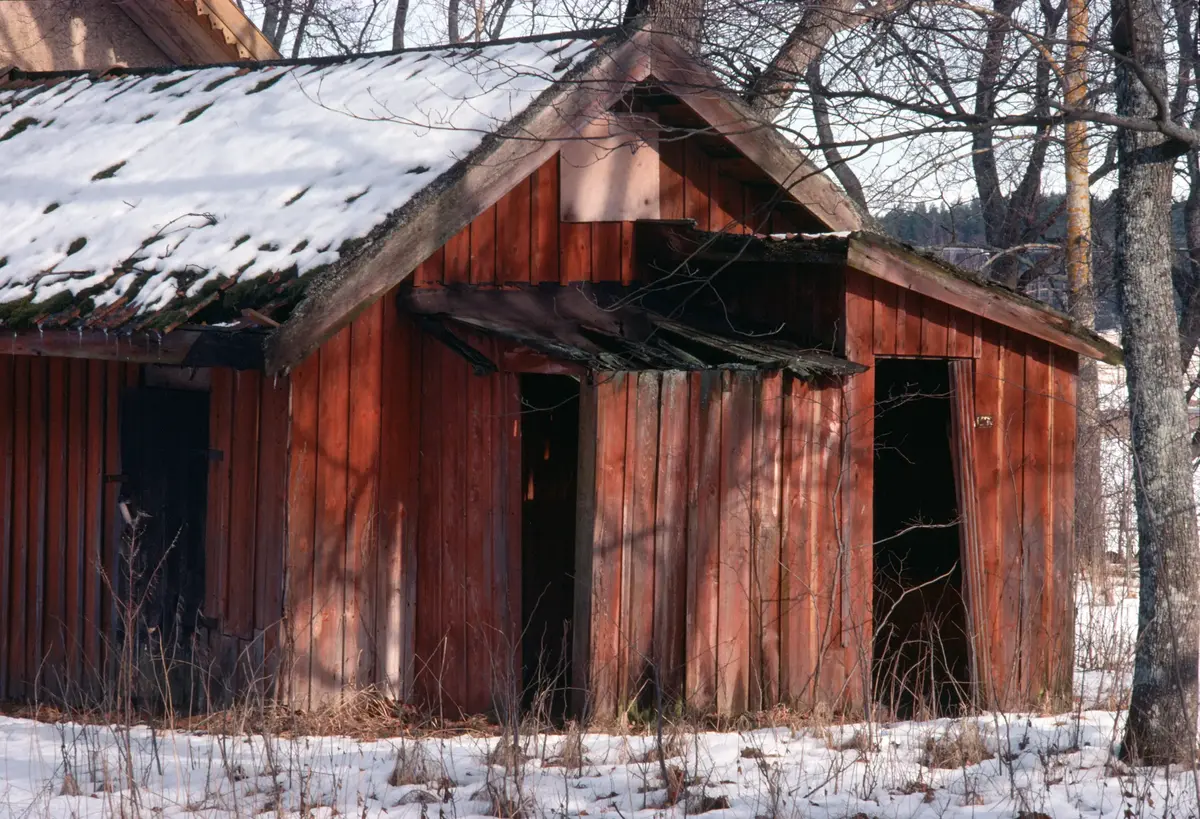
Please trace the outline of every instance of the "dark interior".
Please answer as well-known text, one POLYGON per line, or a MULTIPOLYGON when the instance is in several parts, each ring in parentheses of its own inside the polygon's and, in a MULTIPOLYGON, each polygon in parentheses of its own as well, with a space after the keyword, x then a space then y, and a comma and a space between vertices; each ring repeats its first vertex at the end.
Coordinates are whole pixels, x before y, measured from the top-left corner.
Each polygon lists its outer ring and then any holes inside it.
POLYGON ((124 391, 121 403, 121 445, 122 471, 121 498, 131 522, 125 529, 126 544, 119 578, 122 597, 139 605, 134 635, 124 634, 126 641, 132 636, 139 653, 149 650, 154 655, 188 659, 205 591, 205 559, 204 536, 207 488, 209 395, 202 391, 142 387, 124 391))
POLYGON ((552 717, 565 714, 571 677, 571 620, 573 616, 577 465, 579 442, 579 383, 566 375, 521 375, 522 421, 522 642, 524 706, 548 709, 552 717))
POLYGON ((949 366, 946 360, 881 360, 876 361, 874 536, 875 635, 873 678, 876 700, 902 718, 930 714, 951 715, 961 711, 969 682, 969 663, 950 428, 949 366))

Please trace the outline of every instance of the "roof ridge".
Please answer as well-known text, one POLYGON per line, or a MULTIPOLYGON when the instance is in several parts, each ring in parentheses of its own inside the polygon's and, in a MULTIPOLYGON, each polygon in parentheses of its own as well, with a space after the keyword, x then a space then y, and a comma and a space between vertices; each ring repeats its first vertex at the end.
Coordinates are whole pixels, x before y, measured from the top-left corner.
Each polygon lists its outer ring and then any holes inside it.
MULTIPOLYGON (((281 66, 313 66, 334 65, 358 59, 382 57, 405 54, 480 49, 494 46, 587 38, 594 39, 615 34, 627 33, 628 29, 622 25, 484 40, 339 55, 330 55, 318 57, 284 58, 268 60, 245 60, 189 65, 142 66, 138 67, 114 66, 102 71, 91 69, 75 69, 44 71, 27 71, 14 67, 8 70, 7 81, 26 80, 33 82, 82 77, 152 76, 214 68, 237 68, 251 70, 281 66)), ((0 84, 6 81, 0 77, 0 84)))

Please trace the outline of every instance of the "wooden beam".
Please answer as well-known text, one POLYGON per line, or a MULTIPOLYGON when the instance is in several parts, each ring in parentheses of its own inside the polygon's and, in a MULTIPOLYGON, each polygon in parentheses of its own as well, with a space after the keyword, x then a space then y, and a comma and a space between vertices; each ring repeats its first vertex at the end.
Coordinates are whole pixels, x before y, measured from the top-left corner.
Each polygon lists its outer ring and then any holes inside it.
POLYGON ((424 260, 557 152, 560 141, 577 132, 579 124, 596 118, 622 98, 631 84, 644 80, 649 74, 649 33, 638 32, 609 54, 597 54, 595 63, 582 75, 554 85, 532 105, 533 114, 517 128, 487 139, 458 176, 447 175, 434 182, 423 194, 403 207, 397 217, 397 225, 383 242, 373 245, 326 280, 328 286, 313 286, 287 322, 269 339, 266 350, 267 371, 274 374, 288 371, 354 318, 356 314, 404 279, 424 260))
POLYGON ((850 238, 846 261, 848 265, 906 290, 910 290, 1067 349, 1112 364, 1119 364, 1124 360, 1121 349, 1093 333, 1075 324, 1066 316, 1013 292, 957 276, 942 266, 913 252, 893 246, 888 240, 868 234, 855 234, 850 238))
POLYGON ((184 65, 197 65, 235 61, 240 59, 236 49, 215 38, 201 26, 201 20, 193 7, 190 11, 182 7, 174 0, 122 0, 117 5, 173 63, 184 65))
POLYGON ((128 335, 109 334, 94 330, 75 331, 67 330, 28 330, 0 337, 0 354, 77 358, 163 364, 181 364, 197 339, 196 331, 179 331, 162 335, 147 333, 128 335))
POLYGON ((152 333, 117 334, 94 330, 28 330, 0 336, 0 355, 16 355, 73 358, 182 366, 188 367, 221 366, 240 369, 262 369, 262 333, 250 331, 233 332, 214 329, 181 328, 166 334, 152 333))
POLYGON ((708 124, 709 128, 726 139, 831 231, 853 231, 863 229, 867 220, 857 206, 828 176, 824 174, 770 123, 762 121, 747 105, 735 97, 722 81, 698 63, 670 35, 656 34, 653 38, 651 75, 708 124))
POLYGON ((227 32, 235 39, 238 45, 248 53, 250 59, 261 61, 279 59, 281 55, 264 35, 232 0, 196 0, 200 7, 227 32))
POLYGON ((638 258, 664 265, 675 265, 685 262, 722 264, 735 263, 834 266, 841 267, 845 261, 847 242, 845 238, 816 239, 810 242, 765 240, 751 235, 698 231, 693 220, 644 220, 636 223, 635 230, 638 258))

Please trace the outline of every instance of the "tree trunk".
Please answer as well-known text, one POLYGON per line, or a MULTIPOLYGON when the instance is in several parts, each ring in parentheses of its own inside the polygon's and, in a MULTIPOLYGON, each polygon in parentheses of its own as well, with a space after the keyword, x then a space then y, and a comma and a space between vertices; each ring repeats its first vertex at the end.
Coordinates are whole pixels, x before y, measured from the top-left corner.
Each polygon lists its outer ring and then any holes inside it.
POLYGON ((399 0, 393 23, 392 38, 392 49, 403 49, 405 44, 405 38, 407 17, 409 5, 409 0, 399 0))
POLYGON ((830 120, 829 107, 821 77, 821 61, 819 56, 810 63, 806 72, 806 80, 811 97, 811 105, 820 148, 829 168, 848 195, 866 214, 869 210, 861 182, 856 174, 841 154, 830 120))
POLYGON ((292 0, 265 0, 264 7, 264 15, 263 34, 278 52, 281 48, 282 42, 286 34, 292 10, 292 0))
POLYGON ((316 1, 317 0, 307 0, 299 19, 292 47, 291 57, 294 59, 300 56, 302 46, 316 1))
POLYGON ((447 24, 448 28, 448 43, 455 44, 460 42, 460 27, 459 22, 460 4, 461 0, 449 0, 447 24))
POLYGON ((625 18, 627 22, 641 16, 648 16, 650 20, 650 27, 655 30, 674 35, 689 52, 696 55, 700 55, 700 36, 702 25, 704 0, 627 0, 625 18))
MULTIPOLYGON (((1076 551, 1095 580, 1104 566, 1105 548, 1098 375, 1096 361, 1081 356, 1077 394, 1077 417, 1075 525, 1076 551)), ((1066 234, 1065 261, 1072 317, 1085 327, 1095 328, 1095 301, 1091 270, 1091 226, 1088 127, 1085 121, 1070 121, 1065 127, 1066 203, 1066 234)), ((1087 105, 1088 0, 1067 0, 1067 49, 1065 103, 1069 109, 1087 105)))
MULTIPOLYGON (((1170 220, 1173 157, 1159 134, 1122 130, 1119 135, 1119 166, 1115 274, 1118 282, 1130 404, 1141 587, 1138 636, 1132 693, 1124 747, 1125 757, 1146 764, 1191 763, 1196 740, 1197 664, 1200 651, 1200 562, 1188 446, 1188 425, 1179 355, 1171 273, 1172 250, 1170 220)), ((1138 78, 1138 71, 1163 94, 1166 87, 1162 7, 1153 0, 1118 0, 1113 9, 1112 41, 1117 57, 1115 80, 1117 115, 1156 118, 1155 99, 1138 78)))
POLYGON ((817 58, 834 35, 870 18, 853 13, 858 0, 832 0, 809 5, 779 51, 758 77, 746 95, 757 115, 764 121, 773 121, 782 111, 791 97, 800 78, 804 76, 810 64, 817 58))

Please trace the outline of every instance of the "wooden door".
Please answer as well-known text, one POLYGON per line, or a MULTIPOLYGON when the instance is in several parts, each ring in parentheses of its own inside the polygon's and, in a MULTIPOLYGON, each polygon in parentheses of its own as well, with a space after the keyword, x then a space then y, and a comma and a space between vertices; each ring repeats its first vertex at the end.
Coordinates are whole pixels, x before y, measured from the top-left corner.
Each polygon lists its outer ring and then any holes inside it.
POLYGON ((984 607, 983 545, 980 533, 979 506, 975 476, 974 432, 976 423, 973 372, 974 361, 968 359, 950 359, 949 364, 951 396, 951 443, 958 510, 964 593, 967 612, 968 639, 974 704, 980 706, 989 703, 988 686, 990 679, 986 634, 986 614, 984 607))

